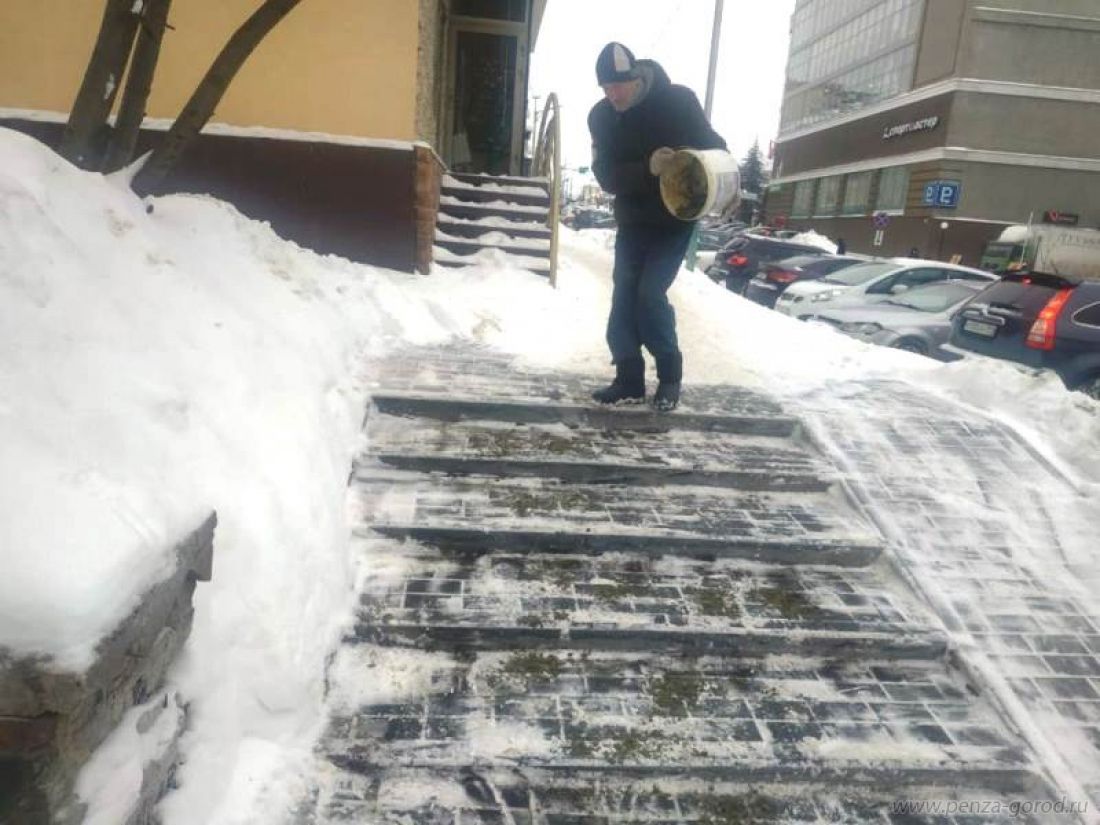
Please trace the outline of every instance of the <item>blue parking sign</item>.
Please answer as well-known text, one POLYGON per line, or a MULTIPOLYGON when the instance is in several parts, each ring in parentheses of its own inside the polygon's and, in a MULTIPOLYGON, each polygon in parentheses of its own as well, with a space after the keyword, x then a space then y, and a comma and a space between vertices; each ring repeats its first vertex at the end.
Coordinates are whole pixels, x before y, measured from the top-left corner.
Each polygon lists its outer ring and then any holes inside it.
POLYGON ((945 181, 940 184, 937 205, 944 208, 954 208, 958 205, 960 193, 960 184, 955 181, 945 181))
POLYGON ((961 185, 958 181, 941 181, 932 181, 925 185, 923 195, 923 205, 942 208, 956 208, 959 202, 961 185))

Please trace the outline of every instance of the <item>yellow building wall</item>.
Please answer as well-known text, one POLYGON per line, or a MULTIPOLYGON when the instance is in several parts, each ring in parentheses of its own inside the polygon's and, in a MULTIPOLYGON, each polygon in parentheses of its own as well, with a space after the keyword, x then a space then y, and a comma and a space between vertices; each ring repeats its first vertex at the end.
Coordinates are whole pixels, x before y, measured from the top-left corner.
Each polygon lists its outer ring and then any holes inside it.
MULTIPOLYGON (((303 0, 260 44, 236 76, 212 119, 219 123, 403 140, 415 140, 418 28, 419 4, 411 0, 303 0)), ((77 91, 99 27, 105 0, 0 0, 0 107, 67 112, 77 91)), ((173 5, 148 110, 150 118, 174 118, 230 35, 259 5, 260 0, 177 0, 173 5)))

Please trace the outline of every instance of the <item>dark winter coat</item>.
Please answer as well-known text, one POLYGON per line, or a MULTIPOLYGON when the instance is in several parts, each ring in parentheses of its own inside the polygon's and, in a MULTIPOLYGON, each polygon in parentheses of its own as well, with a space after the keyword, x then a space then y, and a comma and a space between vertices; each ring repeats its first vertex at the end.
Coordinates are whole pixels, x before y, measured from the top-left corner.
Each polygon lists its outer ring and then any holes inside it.
POLYGON ((643 76, 643 88, 639 100, 621 114, 605 99, 596 104, 589 113, 588 123, 593 143, 593 171, 602 188, 615 196, 615 215, 619 225, 638 224, 671 227, 685 225, 666 211, 660 196, 659 179, 650 173, 648 165, 651 154, 659 148, 727 149, 725 142, 710 126, 695 94, 686 87, 672 83, 662 67, 654 61, 640 59, 636 64, 643 76))

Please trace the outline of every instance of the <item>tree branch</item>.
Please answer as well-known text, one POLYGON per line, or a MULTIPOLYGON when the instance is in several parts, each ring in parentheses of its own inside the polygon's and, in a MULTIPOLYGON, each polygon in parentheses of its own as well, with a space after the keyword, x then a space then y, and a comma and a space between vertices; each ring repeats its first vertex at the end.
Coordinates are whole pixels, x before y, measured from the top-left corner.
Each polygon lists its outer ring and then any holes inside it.
POLYGON ((172 0, 145 0, 145 6, 114 132, 111 143, 102 167, 105 172, 113 172, 123 167, 132 159, 153 81, 170 6, 172 0))
POLYGON ((95 144, 104 129, 122 79, 134 40, 138 18, 132 9, 134 0, 107 0, 98 36, 86 71, 63 134, 60 151, 63 156, 82 168, 98 168, 98 159, 95 144))
POLYGON ((152 192, 162 181, 186 149, 210 119, 230 83, 246 60, 267 34, 298 4, 301 0, 265 0, 262 4, 228 41, 173 124, 164 140, 137 174, 132 184, 133 190, 142 195, 152 192))

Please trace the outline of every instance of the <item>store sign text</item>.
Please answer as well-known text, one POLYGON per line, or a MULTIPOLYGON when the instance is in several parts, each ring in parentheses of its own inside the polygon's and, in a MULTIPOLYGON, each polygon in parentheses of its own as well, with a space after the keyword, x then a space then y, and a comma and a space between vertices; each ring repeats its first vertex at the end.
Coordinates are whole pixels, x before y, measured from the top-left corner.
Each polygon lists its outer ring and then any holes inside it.
POLYGON ((883 141, 917 132, 927 131, 935 129, 939 124, 940 120, 940 116, 933 116, 919 120, 888 127, 883 130, 883 141))

